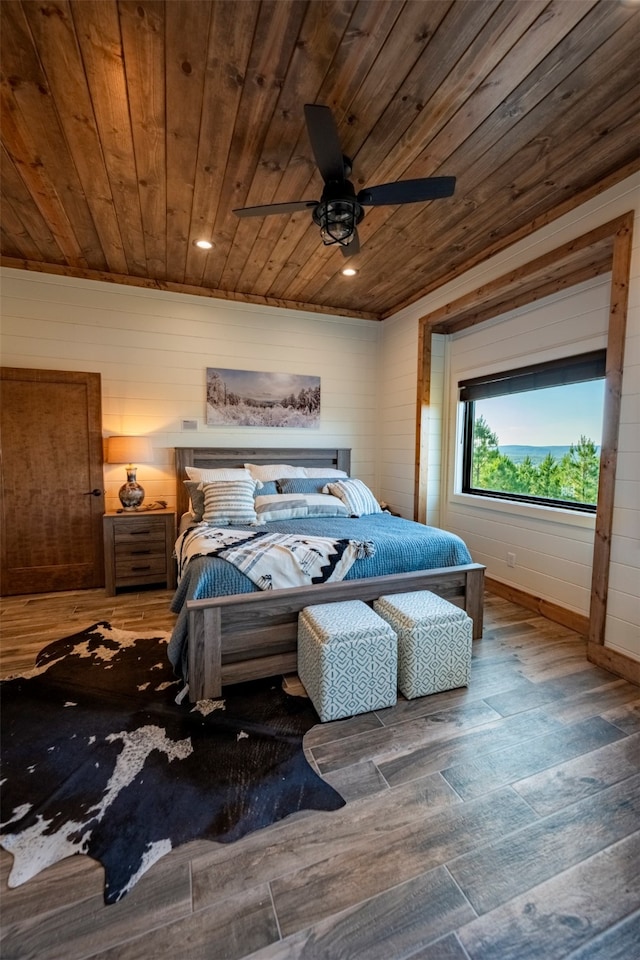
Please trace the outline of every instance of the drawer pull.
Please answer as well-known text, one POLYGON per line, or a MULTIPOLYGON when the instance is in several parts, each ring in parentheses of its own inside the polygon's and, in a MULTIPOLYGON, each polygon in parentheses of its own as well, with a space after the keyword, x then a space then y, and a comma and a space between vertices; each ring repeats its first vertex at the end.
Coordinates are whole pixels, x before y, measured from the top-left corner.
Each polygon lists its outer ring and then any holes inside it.
POLYGON ((151 551, 150 549, 142 549, 138 550, 133 550, 131 551, 131 555, 148 555, 152 552, 151 551))
POLYGON ((129 533, 130 536, 143 535, 148 535, 152 532, 149 528, 142 530, 131 530, 129 533))
POLYGON ((150 565, 145 565, 147 566, 133 566, 131 569, 136 572, 142 571, 149 570, 151 569, 150 565))

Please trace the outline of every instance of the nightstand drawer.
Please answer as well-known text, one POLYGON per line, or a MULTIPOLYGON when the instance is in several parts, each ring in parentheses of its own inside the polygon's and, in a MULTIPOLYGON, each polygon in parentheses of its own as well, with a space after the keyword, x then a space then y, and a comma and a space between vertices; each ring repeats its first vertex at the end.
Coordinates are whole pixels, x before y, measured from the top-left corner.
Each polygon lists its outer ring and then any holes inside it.
POLYGON ((155 541, 146 539, 141 539, 133 542, 128 541, 115 543, 115 557, 118 568, 129 559, 135 559, 141 557, 159 556, 164 559, 165 555, 164 544, 164 539, 155 541))
POLYGON ((164 542, 166 526, 164 518, 127 518, 114 526, 114 540, 117 546, 124 543, 134 543, 142 541, 153 541, 164 542))
POLYGON ((117 585, 128 583, 137 578, 150 576, 162 578, 166 576, 166 559, 164 554, 152 556, 129 556, 117 559, 115 579, 117 585))

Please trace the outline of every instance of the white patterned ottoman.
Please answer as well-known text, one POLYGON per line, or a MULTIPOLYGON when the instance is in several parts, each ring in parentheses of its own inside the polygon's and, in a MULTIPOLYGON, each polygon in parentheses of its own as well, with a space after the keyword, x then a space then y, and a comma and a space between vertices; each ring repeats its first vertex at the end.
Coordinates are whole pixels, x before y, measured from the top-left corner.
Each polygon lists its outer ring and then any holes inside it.
POLYGON ((397 702, 397 637, 391 626, 362 601, 354 600, 308 606, 301 611, 298 620, 298 674, 321 720, 329 721, 392 706, 397 702))
POLYGON ((392 626, 398 637, 398 688, 409 699, 468 685, 470 677, 472 642, 472 621, 465 611, 428 590, 381 597, 373 603, 375 611, 392 626))

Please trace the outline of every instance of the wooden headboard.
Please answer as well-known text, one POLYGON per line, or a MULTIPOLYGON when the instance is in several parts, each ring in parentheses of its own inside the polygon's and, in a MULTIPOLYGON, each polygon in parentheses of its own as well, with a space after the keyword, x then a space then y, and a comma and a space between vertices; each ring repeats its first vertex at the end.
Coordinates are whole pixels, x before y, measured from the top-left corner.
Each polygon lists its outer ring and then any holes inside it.
POLYGON ((242 467, 246 461, 260 465, 282 463, 305 467, 325 467, 343 470, 350 475, 351 450, 347 448, 321 449, 305 448, 207 448, 175 447, 177 511, 178 518, 189 509, 189 498, 187 489, 183 482, 187 477, 185 467, 190 466, 202 468, 233 467, 242 467))

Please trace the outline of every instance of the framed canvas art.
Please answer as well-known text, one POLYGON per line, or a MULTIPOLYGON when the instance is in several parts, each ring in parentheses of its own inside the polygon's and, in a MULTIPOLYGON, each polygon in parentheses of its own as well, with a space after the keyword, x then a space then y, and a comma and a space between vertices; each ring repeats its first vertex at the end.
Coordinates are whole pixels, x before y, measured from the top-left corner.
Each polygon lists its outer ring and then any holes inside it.
POLYGON ((290 428, 318 428, 320 421, 321 386, 319 377, 284 373, 261 372, 220 368, 207 368, 206 387, 206 426, 240 426, 290 428))

